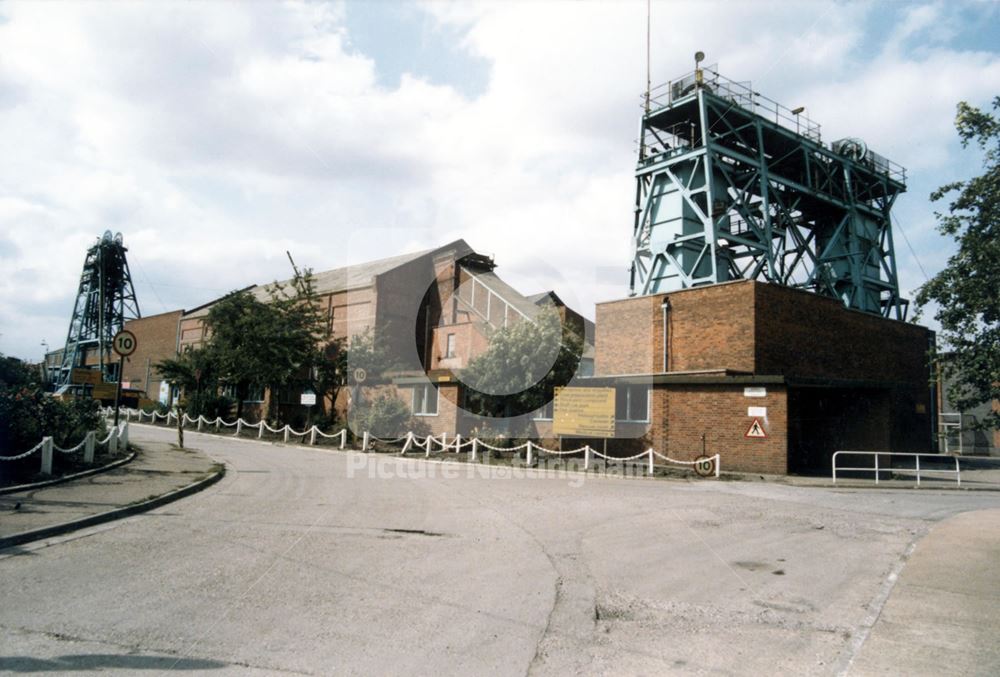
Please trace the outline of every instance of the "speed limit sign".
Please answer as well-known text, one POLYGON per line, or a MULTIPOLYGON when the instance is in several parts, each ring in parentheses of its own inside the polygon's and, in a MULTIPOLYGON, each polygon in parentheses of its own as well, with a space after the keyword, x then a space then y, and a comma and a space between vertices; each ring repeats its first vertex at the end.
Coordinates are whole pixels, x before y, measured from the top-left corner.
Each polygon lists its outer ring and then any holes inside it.
POLYGON ((137 347, 137 340, 134 334, 127 330, 122 330, 115 335, 112 343, 113 349, 120 357, 126 357, 134 353, 137 347))
POLYGON ((710 457, 706 455, 702 455, 694 460, 694 469, 697 474, 702 477, 706 477, 715 473, 715 457, 710 457))

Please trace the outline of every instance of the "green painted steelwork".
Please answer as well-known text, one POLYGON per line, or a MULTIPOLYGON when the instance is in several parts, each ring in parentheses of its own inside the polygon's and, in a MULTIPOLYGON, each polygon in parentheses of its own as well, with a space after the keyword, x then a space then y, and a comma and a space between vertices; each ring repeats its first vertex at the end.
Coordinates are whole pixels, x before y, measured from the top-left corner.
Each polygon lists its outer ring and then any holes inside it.
POLYGON ((891 228, 891 208, 898 195, 905 191, 905 169, 870 151, 859 139, 845 139, 827 146, 822 142, 819 126, 804 117, 802 108, 792 111, 753 92, 748 83, 733 83, 707 67, 655 90, 641 123, 636 189, 630 295, 646 295, 742 278, 755 279, 804 289, 841 299, 847 307, 904 320, 909 302, 900 297, 891 228))
POLYGON ((54 380, 61 391, 71 386, 73 368, 81 367, 100 369, 103 382, 118 382, 118 358, 111 355, 112 338, 123 328, 125 321, 141 317, 126 257, 121 234, 113 236, 108 230, 87 252, 65 346, 61 366, 54 380))

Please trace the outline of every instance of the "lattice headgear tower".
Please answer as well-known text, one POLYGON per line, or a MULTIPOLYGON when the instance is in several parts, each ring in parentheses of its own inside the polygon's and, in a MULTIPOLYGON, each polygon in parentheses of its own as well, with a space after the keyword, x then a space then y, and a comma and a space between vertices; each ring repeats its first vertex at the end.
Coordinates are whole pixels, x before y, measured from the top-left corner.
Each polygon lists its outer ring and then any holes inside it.
POLYGON ((900 297, 891 226, 891 208, 898 195, 905 191, 905 169, 870 150, 859 139, 843 139, 826 146, 821 139, 819 126, 808 119, 803 108, 789 109, 760 95, 747 83, 733 82, 719 75, 715 66, 701 68, 696 59, 696 71, 645 93, 645 111, 641 121, 637 170, 630 295, 644 295, 743 278, 754 279, 806 289, 842 300, 847 307, 904 320, 909 302, 900 297))
POLYGON ((99 368, 105 381, 117 381, 117 362, 110 355, 113 336, 123 328, 125 321, 141 317, 126 257, 121 232, 113 236, 109 230, 88 251, 84 263, 79 287, 69 327, 60 370, 56 379, 56 385, 70 385, 72 369, 78 367, 99 368))

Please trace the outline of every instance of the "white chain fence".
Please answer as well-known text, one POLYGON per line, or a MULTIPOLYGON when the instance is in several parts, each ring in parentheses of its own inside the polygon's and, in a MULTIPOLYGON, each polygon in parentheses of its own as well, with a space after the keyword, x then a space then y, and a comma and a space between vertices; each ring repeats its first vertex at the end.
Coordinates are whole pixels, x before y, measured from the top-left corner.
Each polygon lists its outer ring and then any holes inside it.
POLYGON ((128 420, 111 429, 103 440, 97 440, 95 431, 91 431, 86 434, 81 442, 71 448, 63 448, 55 445, 51 436, 45 436, 40 442, 30 449, 20 454, 12 456, 0 456, 0 462, 8 462, 21 460, 29 457, 36 453, 40 453, 41 457, 40 470, 41 474, 52 474, 53 456, 56 451, 66 455, 74 454, 82 450, 84 463, 93 463, 95 452, 98 447, 106 448, 109 454, 116 454, 119 450, 127 451, 129 447, 128 436, 128 420))
MULTIPOLYGON (((584 454, 584 470, 589 470, 594 457, 613 463, 624 463, 644 459, 649 476, 654 473, 657 458, 668 463, 690 467, 700 476, 720 477, 721 455, 701 456, 691 461, 678 460, 660 453, 651 448, 629 457, 609 456, 587 445, 571 450, 558 450, 546 448, 530 440, 520 445, 509 447, 494 446, 475 437, 467 438, 457 435, 449 442, 447 434, 420 436, 411 431, 400 437, 392 438, 380 438, 364 430, 362 437, 362 452, 371 451, 374 442, 390 445, 403 443, 399 455, 415 450, 423 451, 426 459, 432 454, 452 451, 457 454, 467 447, 471 461, 476 462, 481 458, 480 449, 514 454, 526 449, 526 461, 529 466, 538 458, 548 455, 559 457, 584 454)), ((193 418, 183 413, 182 427, 187 424, 196 425, 199 432, 206 426, 213 426, 217 433, 223 428, 236 428, 235 436, 240 436, 245 428, 257 431, 257 437, 262 438, 265 430, 273 434, 281 434, 285 443, 289 442, 291 436, 305 438, 308 434, 310 446, 315 445, 318 437, 330 439, 339 437, 339 449, 345 449, 347 439, 347 428, 333 434, 323 433, 316 425, 298 432, 289 425, 274 429, 263 421, 252 423, 240 418, 229 423, 220 417, 211 420, 203 416, 193 418)), ((127 421, 134 417, 140 423, 145 418, 153 423, 164 418, 169 425, 172 417, 175 422, 178 416, 172 412, 165 414, 123 408, 127 421)), ((108 408, 105 413, 112 416, 114 409, 108 408)))
MULTIPOLYGON (((339 438, 339 448, 344 450, 347 440, 347 428, 332 434, 323 432, 315 425, 301 430, 297 430, 288 425, 274 429, 264 421, 253 423, 240 418, 233 421, 226 421, 220 417, 210 419, 202 415, 195 418, 185 413, 181 415, 180 426, 193 425, 200 433, 207 427, 214 427, 215 432, 220 432, 224 428, 235 428, 235 436, 242 436, 245 429, 255 430, 257 439, 262 439, 266 431, 272 434, 283 436, 283 442, 288 443, 291 437, 309 438, 308 445, 316 445, 318 438, 330 439, 339 438)), ((133 419, 140 423, 145 420, 153 424, 162 420, 168 425, 177 424, 179 416, 173 411, 164 414, 133 409, 123 408, 119 412, 129 421, 133 419)), ((114 410, 110 407, 104 410, 105 416, 113 416, 114 410)))

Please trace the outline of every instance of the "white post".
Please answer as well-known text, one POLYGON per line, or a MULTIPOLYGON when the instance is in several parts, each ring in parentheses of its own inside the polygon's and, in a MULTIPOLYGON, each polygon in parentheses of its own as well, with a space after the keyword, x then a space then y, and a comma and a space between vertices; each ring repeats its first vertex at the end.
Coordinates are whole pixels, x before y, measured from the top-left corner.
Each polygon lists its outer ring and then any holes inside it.
POLYGON ((585 458, 584 471, 589 470, 590 464, 590 454, 591 450, 589 445, 585 445, 585 458))
POLYGON ((368 451, 369 439, 369 432, 364 430, 363 437, 362 451, 368 451))
POLYGON ((442 452, 446 450, 446 432, 442 432, 441 437, 442 452))
POLYGON ((53 441, 52 437, 43 437, 41 456, 41 474, 52 475, 53 451, 53 441))
POLYGON ((717 453, 715 456, 715 476, 717 479, 720 477, 721 455, 717 453))
POLYGON ((341 438, 339 447, 342 451, 346 445, 347 435, 347 431, 345 427, 341 432, 341 438))
POLYGON ((129 445, 129 425, 127 420, 122 426, 123 451, 128 451, 129 445))
POLYGON ((316 439, 317 429, 315 425, 310 429, 310 435, 309 444, 310 446, 315 445, 316 439))
POLYGON ((201 432, 204 419, 204 415, 199 415, 197 422, 197 431, 201 432))
POLYGON ((955 458, 956 472, 957 486, 961 487, 960 471, 959 462, 959 458, 956 454, 955 458))
POLYGON ((530 466, 532 465, 532 443, 529 439, 527 442, 527 465, 530 466))
POLYGON ((283 439, 284 443, 288 443, 289 441, 290 426, 286 424, 286 425, 283 430, 284 430, 284 435, 283 439))
POLYGON ((434 439, 432 435, 428 435, 426 442, 426 449, 425 458, 429 458, 431 451, 431 446, 434 439))
POLYGON ((236 436, 239 437, 241 433, 242 429, 243 422, 242 418, 241 418, 237 420, 236 431, 236 436))
POLYGON ((216 419, 215 423, 216 427, 216 432, 219 432, 220 428, 221 420, 222 420, 220 415, 216 419))
POLYGON ((95 436, 95 432, 90 430, 85 437, 84 458, 84 462, 87 464, 93 463, 94 458, 95 436))
POLYGON ((919 488, 921 482, 920 471, 920 456, 916 454, 915 458, 916 462, 916 483, 919 488))
POLYGON ((472 441, 471 454, 471 459, 474 463, 477 460, 478 438, 473 437, 472 441))
POLYGON ((878 455, 876 452, 875 457, 875 484, 877 485, 879 482, 879 470, 878 455))
POLYGON ((113 430, 111 435, 109 439, 108 446, 109 455, 113 455, 117 453, 118 449, 118 430, 113 430))
POLYGON ((262 419, 258 424, 258 433, 257 438, 261 440, 264 430, 264 422, 262 419))
POLYGON ((454 444, 455 444, 455 448, 456 454, 460 452, 461 446, 461 436, 460 434, 456 434, 456 438, 454 444))
POLYGON ((649 476, 652 476, 654 471, 653 464, 654 466, 654 461, 653 450, 650 448, 648 451, 649 460, 648 463, 648 472, 649 476))

